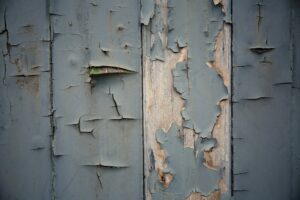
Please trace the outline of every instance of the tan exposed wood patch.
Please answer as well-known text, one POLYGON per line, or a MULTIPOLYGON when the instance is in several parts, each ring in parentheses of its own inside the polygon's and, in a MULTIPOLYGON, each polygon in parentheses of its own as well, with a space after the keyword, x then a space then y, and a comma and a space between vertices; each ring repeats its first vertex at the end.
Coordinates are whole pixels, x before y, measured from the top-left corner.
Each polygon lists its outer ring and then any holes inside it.
POLYGON ((188 147, 194 149, 194 144, 198 136, 199 135, 196 135, 193 129, 184 128, 183 130, 184 140, 184 147, 186 148, 188 147))
MULTIPOLYGON (((144 75, 144 122, 145 138, 144 136, 145 144, 145 179, 149 178, 149 166, 151 166, 149 156, 151 151, 153 152, 155 163, 155 169, 159 178, 164 186, 168 187, 173 178, 172 174, 164 174, 162 170, 168 166, 165 160, 166 156, 165 152, 160 147, 155 138, 155 134, 158 129, 163 129, 166 133, 174 122, 181 127, 182 121, 181 111, 184 106, 184 102, 178 93, 174 90, 173 81, 172 70, 176 67, 176 63, 184 61, 187 59, 187 48, 182 48, 179 53, 174 53, 170 50, 166 48, 167 42, 167 27, 165 30, 165 31, 159 34, 164 48, 165 59, 164 61, 154 60, 156 61, 151 60, 150 55, 144 55, 143 60, 144 72, 143 77, 144 75)), ((161 18, 165 27, 167 26, 167 17, 168 15, 167 0, 157 0, 156 4, 161 6, 161 18)), ((144 27, 144 31, 148 33, 144 35, 144 50, 151 48, 151 41, 153 41, 153 35, 144 27)), ((151 199, 150 191, 148 191, 147 181, 145 181, 146 195, 146 199, 151 199)))
MULTIPOLYGON (((188 48, 182 48, 179 53, 174 53, 167 48, 167 21, 168 13, 167 0, 156 0, 156 4, 161 6, 161 18, 166 31, 159 33, 165 56, 165 61, 155 60, 151 60, 149 53, 144 53, 143 60, 143 65, 144 69, 143 74, 144 116, 145 164, 145 179, 146 199, 150 200, 151 196, 148 185, 149 170, 153 163, 150 163, 150 154, 153 152, 155 163, 154 167, 163 185, 167 188, 174 177, 170 174, 163 173, 163 169, 167 168, 166 158, 166 154, 157 142, 155 138, 155 134, 158 129, 162 129, 167 133, 173 122, 182 128, 182 119, 181 112, 184 107, 184 101, 174 89, 173 83, 172 70, 176 67, 176 63, 186 61, 188 48)), ((220 199, 221 194, 228 190, 229 177, 230 151, 230 99, 220 101, 221 112, 215 124, 212 135, 217 141, 217 146, 208 152, 205 152, 206 166, 210 168, 225 168, 225 175, 220 179, 219 186, 219 190, 212 192, 209 196, 205 197, 200 193, 193 193, 185 200, 215 200, 220 199)), ((230 90, 231 65, 230 60, 230 26, 225 23, 223 28, 217 35, 215 47, 215 60, 206 64, 215 70, 222 78, 226 87, 230 90)), ((184 140, 184 148, 194 148, 194 143, 198 136, 192 129, 183 128, 182 132, 184 140)), ((143 51, 148 52, 151 47, 151 43, 154 39, 154 35, 150 33, 149 26, 143 26, 143 51)), ((223 4, 222 0, 218 1, 223 4)))
POLYGON ((200 193, 196 192, 191 193, 189 197, 185 199, 188 200, 219 200, 221 196, 221 192, 218 190, 217 190, 213 192, 208 196, 205 196, 200 193))
MULTIPOLYGON (((230 171, 230 122, 231 118, 230 103, 230 99, 225 99, 227 100, 222 100, 219 104, 221 111, 215 124, 213 130, 212 135, 217 141, 218 145, 210 151, 205 152, 205 157, 206 161, 205 165, 210 168, 225 168, 225 173, 223 178, 226 180, 222 187, 228 185, 229 181, 230 174, 229 169, 230 171)), ((228 95, 230 98, 230 84, 231 74, 230 51, 230 25, 224 24, 223 28, 218 34, 216 39, 215 50, 215 60, 206 64, 215 70, 223 78, 224 84, 228 90, 228 95)))

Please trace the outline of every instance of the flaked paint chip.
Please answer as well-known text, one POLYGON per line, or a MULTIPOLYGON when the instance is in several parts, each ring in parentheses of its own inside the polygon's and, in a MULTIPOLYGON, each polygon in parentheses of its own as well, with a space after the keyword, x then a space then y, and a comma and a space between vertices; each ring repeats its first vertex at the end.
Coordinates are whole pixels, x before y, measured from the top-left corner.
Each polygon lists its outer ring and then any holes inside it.
POLYGON ((115 66, 90 66, 89 69, 89 75, 92 76, 96 76, 108 74, 126 74, 135 73, 135 71, 130 70, 123 68, 115 66))
POLYGON ((142 24, 147 25, 149 24, 150 20, 154 15, 155 4, 154 0, 142 0, 141 3, 141 15, 140 20, 142 24))
POLYGON ((252 52, 259 54, 262 54, 273 50, 274 48, 275 47, 263 46, 257 46, 249 48, 252 52))

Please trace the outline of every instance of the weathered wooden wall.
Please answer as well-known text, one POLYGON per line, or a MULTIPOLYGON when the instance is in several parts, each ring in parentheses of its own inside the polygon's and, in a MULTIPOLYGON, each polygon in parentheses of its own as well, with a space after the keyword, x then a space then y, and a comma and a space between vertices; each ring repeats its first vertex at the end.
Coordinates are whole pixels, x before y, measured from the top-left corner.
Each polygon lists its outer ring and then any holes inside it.
POLYGON ((0 199, 9 200, 67 199, 148 200, 217 200, 224 199, 247 200, 286 199, 296 200, 300 198, 300 150, 299 146, 300 84, 300 4, 295 0, 88 0, 0 0, 0 93, 0 199))

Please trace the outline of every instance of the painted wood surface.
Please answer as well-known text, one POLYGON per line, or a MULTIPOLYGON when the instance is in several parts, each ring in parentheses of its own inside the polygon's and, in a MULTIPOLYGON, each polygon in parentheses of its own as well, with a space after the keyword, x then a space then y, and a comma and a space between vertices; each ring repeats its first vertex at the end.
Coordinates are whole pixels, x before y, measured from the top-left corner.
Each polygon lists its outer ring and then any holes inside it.
POLYGON ((141 200, 258 200, 275 199, 299 200, 300 165, 299 130, 300 71, 299 40, 300 7, 296 0, 255 0, 109 0, 0 0, 0 93, 0 199, 11 200, 70 199, 141 200))

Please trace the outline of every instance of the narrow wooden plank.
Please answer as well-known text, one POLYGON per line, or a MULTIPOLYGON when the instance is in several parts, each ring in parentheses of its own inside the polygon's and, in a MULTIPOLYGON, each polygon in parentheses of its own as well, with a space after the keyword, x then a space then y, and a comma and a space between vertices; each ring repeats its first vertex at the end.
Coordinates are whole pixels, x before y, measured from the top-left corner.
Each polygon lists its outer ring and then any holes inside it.
POLYGON ((1 96, 0 101, 0 155, 1 159, 0 172, 0 199, 51 199, 51 187, 52 187, 50 151, 50 140, 51 128, 49 116, 50 116, 50 83, 49 60, 49 25, 47 15, 47 4, 46 0, 32 0, 29 7, 28 2, 19 0, 2 0, 0 3, 0 72, 1 76, 0 89, 1 96))
POLYGON ((231 119, 230 104, 231 72, 231 34, 230 25, 224 22, 228 17, 221 12, 230 12, 230 1, 216 2, 215 6, 212 1, 199 2, 193 1, 187 2, 181 1, 154 0, 153 4, 146 1, 144 10, 142 0, 142 16, 149 17, 142 20, 143 28, 144 108, 145 153, 144 157, 145 185, 146 199, 217 199, 230 197, 230 135, 231 119), (221 169, 225 171, 219 175, 214 174, 221 169), (215 104, 206 103, 209 98, 211 102, 216 100, 215 104), (202 96, 196 96, 199 90, 202 96), (204 159, 203 163, 199 161, 200 157, 204 159), (202 118, 204 122, 196 121, 202 118), (212 81, 211 85, 206 81, 212 81), (200 9, 205 8, 206 12, 200 9), (217 96, 222 96, 219 100, 217 96), (195 173, 192 177, 190 173, 195 173), (228 91, 227 95, 225 87, 228 91))
POLYGON ((290 1, 279 0, 275 2, 270 0, 258 1, 245 0, 233 2, 233 89, 233 131, 233 160, 234 186, 233 190, 235 198, 246 200, 255 199, 259 200, 268 199, 291 199, 292 185, 291 155, 292 153, 291 143, 292 105, 292 72, 291 68, 292 64, 292 57, 291 38, 289 33, 291 29, 291 8, 290 1))
POLYGON ((143 199, 142 124, 142 102, 141 49, 139 15, 140 3, 136 0, 95 1, 83 0, 62 0, 50 2, 50 9, 53 34, 52 40, 53 46, 53 65, 54 115, 56 126, 53 144, 55 157, 56 195, 58 199, 90 199, 143 199), (105 74, 99 73, 99 69, 107 69, 105 74), (116 73, 115 69, 121 69, 116 73))

